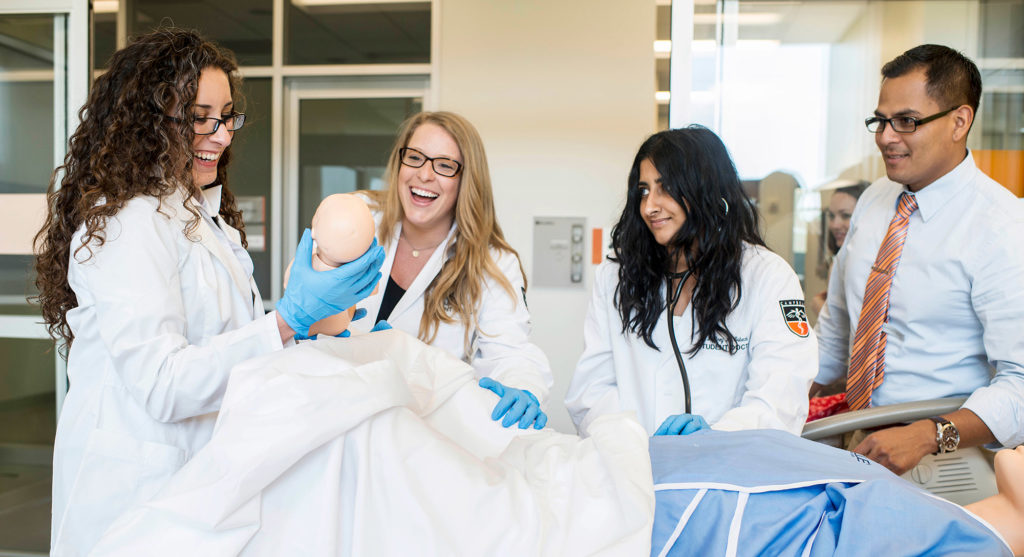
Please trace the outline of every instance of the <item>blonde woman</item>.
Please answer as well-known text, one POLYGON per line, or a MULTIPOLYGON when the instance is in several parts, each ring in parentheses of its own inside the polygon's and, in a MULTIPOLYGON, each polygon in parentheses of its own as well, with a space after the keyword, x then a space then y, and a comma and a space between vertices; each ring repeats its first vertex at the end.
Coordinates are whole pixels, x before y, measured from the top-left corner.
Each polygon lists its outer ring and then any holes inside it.
POLYGON ((369 193, 380 242, 387 252, 382 271, 388 284, 358 305, 376 319, 364 321, 369 325, 383 320, 429 344, 446 350, 473 365, 482 385, 502 397, 491 416, 506 426, 542 428, 548 419, 539 406, 546 398, 553 381, 548 361, 540 349, 528 341, 530 322, 525 299, 526 279, 516 252, 506 241, 496 220, 488 166, 482 140, 474 127, 464 117, 448 112, 421 112, 403 123, 386 167, 387 190, 369 193))

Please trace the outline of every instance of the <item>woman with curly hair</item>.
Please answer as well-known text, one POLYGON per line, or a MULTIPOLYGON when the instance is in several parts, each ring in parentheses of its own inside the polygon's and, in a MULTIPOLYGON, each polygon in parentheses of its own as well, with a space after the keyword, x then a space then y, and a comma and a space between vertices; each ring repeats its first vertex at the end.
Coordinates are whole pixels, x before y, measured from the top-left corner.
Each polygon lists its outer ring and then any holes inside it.
POLYGON ((704 127, 695 126, 653 134, 639 149, 629 175, 626 206, 612 232, 613 256, 598 269, 585 327, 585 348, 566 396, 567 407, 581 434, 598 415, 632 409, 651 434, 687 434, 709 426, 723 430, 771 428, 800 433, 808 411, 807 390, 817 371, 817 346, 804 312, 804 296, 795 272, 784 260, 767 249, 759 233, 757 212, 744 192, 736 170, 721 139, 704 127))
POLYGON ((362 258, 335 270, 317 273, 310 268, 311 246, 307 230, 291 273, 291 282, 275 311, 265 315, 247 252, 241 215, 225 179, 231 141, 246 119, 235 107, 240 81, 234 56, 188 30, 162 29, 140 37, 112 56, 108 71, 95 81, 68 153, 50 186, 48 218, 37 236, 39 304, 51 334, 67 349, 69 387, 55 438, 51 547, 55 554, 86 554, 116 515, 152 494, 209 439, 231 367, 240 362, 282 348, 319 318, 339 312, 367 295, 377 282, 383 251, 374 245, 362 258))
POLYGON ((530 324, 525 298, 526 280, 516 251, 506 242, 496 218, 488 165, 482 139, 476 129, 464 117, 448 112, 422 112, 404 121, 386 166, 387 191, 370 193, 379 237, 387 253, 382 273, 388 277, 386 288, 359 304, 377 318, 366 324, 387 320, 391 325, 473 364, 482 385, 501 397, 491 417, 506 426, 542 428, 548 419, 539 405, 546 398, 553 381, 547 357, 528 339, 530 324))

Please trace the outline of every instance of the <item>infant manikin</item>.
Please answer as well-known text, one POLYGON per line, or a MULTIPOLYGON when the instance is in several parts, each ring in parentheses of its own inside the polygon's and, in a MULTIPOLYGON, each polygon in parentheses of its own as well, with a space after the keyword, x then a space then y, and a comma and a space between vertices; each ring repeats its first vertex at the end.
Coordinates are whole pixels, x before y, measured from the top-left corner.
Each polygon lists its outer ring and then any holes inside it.
MULTIPOLYGON (((333 194, 321 201, 313 217, 311 232, 313 243, 311 267, 316 271, 324 271, 336 268, 359 257, 368 250, 376 233, 372 214, 363 200, 355 195, 349 194, 333 194)), ((354 306, 344 312, 319 320, 309 328, 309 337, 319 334, 337 336, 348 328, 356 309, 354 306)), ((287 285, 289 273, 287 271, 283 282, 287 285)))

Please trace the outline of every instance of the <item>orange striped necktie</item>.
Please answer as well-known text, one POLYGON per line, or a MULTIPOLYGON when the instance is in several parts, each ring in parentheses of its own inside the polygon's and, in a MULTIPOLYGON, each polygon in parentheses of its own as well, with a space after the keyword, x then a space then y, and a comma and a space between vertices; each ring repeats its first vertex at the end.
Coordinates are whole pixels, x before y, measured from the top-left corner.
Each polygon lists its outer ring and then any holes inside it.
POLYGON ((882 330, 883 323, 888 320, 889 296, 893 277, 900 259, 907 234, 910 215, 918 208, 916 199, 912 193, 903 192, 899 199, 896 212, 891 221, 867 280, 863 302, 850 360, 846 399, 851 411, 870 407, 872 392, 881 385, 884 377, 884 362, 886 342, 886 335, 882 330))

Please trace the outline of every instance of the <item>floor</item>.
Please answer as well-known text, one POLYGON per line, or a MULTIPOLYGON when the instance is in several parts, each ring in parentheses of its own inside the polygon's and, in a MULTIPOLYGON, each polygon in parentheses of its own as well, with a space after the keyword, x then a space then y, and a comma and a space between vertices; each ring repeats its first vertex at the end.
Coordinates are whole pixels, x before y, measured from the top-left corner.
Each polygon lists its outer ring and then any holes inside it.
POLYGON ((47 555, 49 548, 52 464, 52 443, 55 430, 55 407, 53 393, 0 402, 0 557, 13 557, 47 555))

